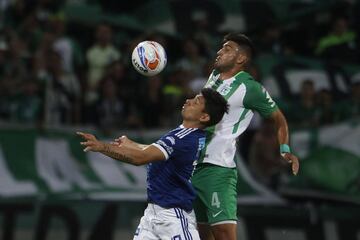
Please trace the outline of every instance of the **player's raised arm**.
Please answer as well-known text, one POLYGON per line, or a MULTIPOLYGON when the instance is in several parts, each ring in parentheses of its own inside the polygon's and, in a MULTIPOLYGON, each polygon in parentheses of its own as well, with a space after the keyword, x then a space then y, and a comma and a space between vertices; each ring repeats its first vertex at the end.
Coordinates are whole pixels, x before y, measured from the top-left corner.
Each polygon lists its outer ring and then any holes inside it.
POLYGON ((143 148, 134 144, 131 140, 122 142, 118 145, 114 145, 109 143, 105 143, 98 140, 94 135, 88 133, 78 132, 76 133, 86 141, 79 143, 84 146, 84 151, 86 152, 91 151, 95 152, 99 152, 105 155, 114 159, 134 165, 143 165, 151 162, 165 160, 164 154, 157 148, 151 145, 143 148))
POLYGON ((113 143, 111 144, 116 145, 120 145, 121 143, 125 143, 136 148, 140 148, 143 149, 150 146, 151 145, 141 144, 129 139, 127 136, 122 136, 120 137, 115 139, 113 143))
POLYGON ((277 131, 278 143, 279 141, 280 147, 280 153, 283 158, 292 165, 292 171, 294 175, 298 175, 297 174, 299 170, 299 162, 297 157, 291 153, 291 151, 289 145, 289 136, 288 127, 286 119, 280 110, 278 109, 271 114, 270 117, 275 123, 277 131))

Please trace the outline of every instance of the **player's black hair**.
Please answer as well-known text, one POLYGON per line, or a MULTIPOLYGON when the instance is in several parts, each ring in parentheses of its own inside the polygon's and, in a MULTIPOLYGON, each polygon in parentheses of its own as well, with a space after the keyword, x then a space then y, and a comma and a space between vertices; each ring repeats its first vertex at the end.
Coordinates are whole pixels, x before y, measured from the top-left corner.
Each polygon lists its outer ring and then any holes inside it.
POLYGON ((220 122, 224 114, 228 112, 229 105, 228 104, 224 97, 219 93, 217 91, 210 88, 204 88, 200 91, 205 100, 205 112, 210 115, 210 119, 206 124, 207 127, 212 126, 220 122))
POLYGON ((245 35, 241 33, 237 33, 233 32, 235 33, 230 33, 224 36, 223 43, 227 42, 228 41, 232 41, 236 43, 240 46, 241 49, 243 49, 247 56, 250 62, 253 57, 254 57, 255 53, 255 48, 251 40, 245 35))

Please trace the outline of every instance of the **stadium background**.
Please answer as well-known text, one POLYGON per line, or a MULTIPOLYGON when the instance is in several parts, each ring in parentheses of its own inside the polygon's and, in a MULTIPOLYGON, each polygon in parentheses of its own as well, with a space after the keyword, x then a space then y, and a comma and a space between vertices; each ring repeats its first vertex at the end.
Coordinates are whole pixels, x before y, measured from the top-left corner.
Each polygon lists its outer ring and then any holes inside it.
POLYGON ((78 130, 89 131, 106 141, 125 134, 139 141, 150 142, 180 122, 179 109, 185 99, 197 92, 205 81, 224 34, 230 31, 240 31, 249 35, 256 45, 257 55, 250 71, 267 89, 285 113, 291 129, 291 147, 301 160, 300 174, 292 178, 286 165, 280 164, 275 134, 269 123, 256 116, 247 132, 239 139, 238 166, 240 176, 239 187, 239 239, 254 240, 360 240, 360 69, 359 65, 360 1, 310 0, 269 1, 233 0, 222 1, 138 0, 127 1, 69 0, 65 1, 37 0, 1 0, 0 7, 0 239, 8 240, 15 239, 131 239, 145 205, 145 168, 125 165, 91 153, 83 154, 74 132, 78 130), (147 79, 136 73, 130 63, 130 55, 134 46, 143 39, 150 39, 160 42, 167 50, 169 63, 162 75, 147 79))

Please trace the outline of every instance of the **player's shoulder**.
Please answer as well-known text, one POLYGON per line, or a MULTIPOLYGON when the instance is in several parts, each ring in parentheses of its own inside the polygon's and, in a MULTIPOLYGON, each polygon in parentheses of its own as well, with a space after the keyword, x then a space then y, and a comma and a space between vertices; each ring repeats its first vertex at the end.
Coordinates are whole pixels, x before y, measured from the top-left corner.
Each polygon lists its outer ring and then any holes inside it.
POLYGON ((177 139, 183 141, 190 141, 193 139, 199 139, 197 138, 202 137, 205 135, 205 131, 202 130, 198 128, 185 128, 184 126, 180 125, 178 128, 174 129, 170 132, 169 131, 168 137, 172 137, 173 139, 177 139))
POLYGON ((238 74, 235 78, 240 80, 246 87, 247 89, 254 90, 263 90, 264 88, 262 84, 255 79, 254 80, 253 76, 246 72, 241 72, 241 74, 238 74))
POLYGON ((261 85, 251 74, 245 71, 242 71, 238 73, 233 77, 237 80, 245 83, 246 84, 257 85, 261 85))

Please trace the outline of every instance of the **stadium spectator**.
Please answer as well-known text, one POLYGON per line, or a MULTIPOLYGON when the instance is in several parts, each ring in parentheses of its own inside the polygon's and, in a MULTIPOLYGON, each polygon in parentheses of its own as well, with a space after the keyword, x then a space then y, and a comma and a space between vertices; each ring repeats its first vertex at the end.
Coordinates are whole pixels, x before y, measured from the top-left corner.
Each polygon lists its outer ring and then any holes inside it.
POLYGON ((207 76, 211 73, 213 65, 213 62, 209 61, 205 63, 202 69, 202 74, 190 80, 189 81, 188 85, 189 84, 188 88, 190 89, 193 94, 195 94, 199 93, 202 88, 203 88, 207 81, 207 76))
POLYGON ((202 75, 204 65, 206 64, 206 60, 201 54, 198 44, 194 40, 189 38, 190 39, 185 39, 182 43, 182 45, 183 57, 179 59, 179 60, 176 64, 176 66, 187 74, 189 80, 191 80, 202 75))
POLYGON ((32 79, 24 82, 21 87, 21 90, 10 103, 12 105, 11 110, 10 117, 10 121, 24 124, 35 125, 35 126, 42 123, 42 115, 43 100, 40 95, 40 88, 39 84, 36 80, 32 79))
POLYGON ((265 27, 262 31, 256 42, 256 44, 258 47, 259 51, 263 52, 264 53, 270 53, 282 55, 284 54, 284 48, 283 43, 281 38, 282 36, 282 30, 278 24, 272 23, 265 27))
POLYGON ((291 107, 288 112, 289 121, 292 126, 298 128, 309 128, 316 127, 317 123, 316 112, 316 92, 314 87, 314 83, 312 79, 307 79, 302 82, 299 98, 293 102, 291 107))
POLYGON ((107 66, 114 61, 120 59, 121 55, 120 53, 112 43, 112 30, 110 26, 105 24, 101 24, 97 26, 95 34, 95 42, 93 46, 87 50, 86 55, 88 66, 87 91, 86 90, 85 100, 86 104, 90 104, 94 102, 98 99, 97 91, 96 90, 101 79, 107 66))
POLYGON ((75 73, 75 67, 77 67, 83 63, 83 57, 79 47, 74 39, 70 38, 66 33, 66 26, 67 26, 65 18, 63 15, 57 15, 52 18, 50 22, 52 31, 54 32, 54 38, 53 49, 57 51, 60 54, 62 62, 62 67, 65 72, 70 73, 75 73))
POLYGON ((342 120, 355 119, 360 119, 360 79, 354 79, 351 86, 351 93, 349 97, 341 102, 339 107, 340 113, 340 119, 342 120))
POLYGON ((141 99, 141 103, 139 106, 143 122, 145 128, 153 128, 160 127, 161 123, 163 123, 164 119, 164 105, 163 84, 163 80, 162 76, 158 75, 149 78, 144 85, 146 85, 144 89, 143 96, 141 99), (157 114, 153 113, 157 112, 157 114))
POLYGON ((125 105, 123 101, 119 98, 117 93, 118 91, 118 85, 114 82, 112 78, 105 78, 101 83, 99 87, 100 91, 99 98, 95 105, 95 112, 92 112, 93 120, 97 127, 98 127, 106 133, 109 134, 116 129, 127 126, 125 110, 125 105))
POLYGON ((327 36, 322 37, 319 41, 316 48, 315 53, 317 55, 328 61, 335 63, 341 63, 344 61, 348 62, 350 61, 355 62, 358 58, 358 54, 356 44, 356 34, 353 30, 349 28, 349 23, 347 17, 336 17, 333 21, 330 31, 327 36))
POLYGON ((74 74, 63 72, 61 56, 55 51, 53 50, 48 53, 47 59, 48 59, 46 71, 38 79, 44 83, 44 94, 45 104, 44 108, 45 119, 45 123, 51 125, 71 125, 79 122, 81 118, 80 113, 81 113, 80 109, 81 89, 78 80, 74 74))
POLYGON ((188 85, 186 76, 188 75, 183 71, 179 69, 176 69, 170 73, 165 80, 164 86, 162 90, 163 91, 164 101, 164 114, 167 116, 164 123, 163 122, 164 126, 170 126, 178 122, 181 117, 177 110, 180 109, 182 104, 186 98, 189 92, 187 88, 188 85))
POLYGON ((317 124, 319 126, 333 124, 338 121, 338 115, 336 111, 336 106, 333 101, 333 96, 330 90, 325 89, 321 89, 317 94, 317 114, 316 112, 317 124))

